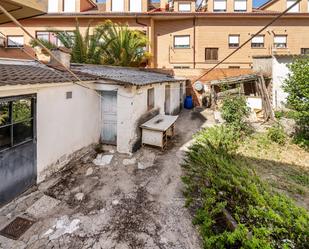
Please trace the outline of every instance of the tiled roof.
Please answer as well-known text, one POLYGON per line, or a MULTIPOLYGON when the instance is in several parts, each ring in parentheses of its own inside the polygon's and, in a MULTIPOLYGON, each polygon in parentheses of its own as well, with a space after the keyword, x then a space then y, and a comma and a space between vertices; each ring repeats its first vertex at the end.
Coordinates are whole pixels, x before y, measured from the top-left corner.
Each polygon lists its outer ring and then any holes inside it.
MULTIPOLYGON (((67 72, 65 72, 53 69, 46 66, 32 65, 0 64, 0 86, 11 85, 20 85, 35 84, 58 83, 77 81, 74 77, 67 72)), ((98 78, 87 74, 77 73, 77 76, 83 81, 90 81, 95 80, 98 78)))
MULTIPOLYGON (((235 77, 243 75, 246 75, 254 73, 252 69, 247 69, 229 68, 226 69, 216 68, 209 73, 204 76, 200 79, 198 80, 204 83, 208 83, 211 81, 216 80, 220 80, 231 77, 235 77)), ((192 82, 195 82, 196 78, 192 77, 191 78, 192 82)), ((207 71, 208 70, 205 70, 205 74, 207 71)))
POLYGON ((178 82, 184 78, 176 78, 172 76, 165 74, 154 72, 149 71, 136 68, 118 67, 109 66, 91 65, 73 65, 72 68, 75 71, 79 71, 79 72, 93 75, 97 76, 101 79, 110 80, 115 81, 121 84, 128 84, 140 86, 147 85, 155 83, 168 82, 172 83, 173 82, 178 82))

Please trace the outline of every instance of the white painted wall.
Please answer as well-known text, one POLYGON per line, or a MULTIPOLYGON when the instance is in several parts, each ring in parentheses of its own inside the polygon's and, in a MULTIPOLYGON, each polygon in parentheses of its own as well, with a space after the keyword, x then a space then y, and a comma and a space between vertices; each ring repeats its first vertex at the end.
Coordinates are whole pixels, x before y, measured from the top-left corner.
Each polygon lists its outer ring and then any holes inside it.
POLYGON ((70 83, 68 86, 40 89, 37 94, 37 157, 38 173, 42 172, 50 165, 55 163, 59 160, 66 160, 66 156, 82 148, 99 141, 100 133, 100 98, 95 92, 70 83), (66 92, 72 91, 72 99, 66 99, 66 92))
POLYGON ((272 78, 273 90, 272 88, 273 94, 273 106, 276 110, 277 109, 283 108, 285 103, 286 103, 286 99, 288 94, 282 89, 282 86, 285 80, 288 76, 289 72, 287 65, 293 61, 293 60, 292 56, 288 56, 280 57, 273 56, 272 71, 272 78))
MULTIPOLYGON (((147 91, 150 87, 155 89, 155 109, 159 109, 161 114, 164 114, 165 90, 165 85, 168 83, 163 83, 161 84, 155 84, 138 88, 135 86, 130 86, 126 87, 117 85, 103 84, 96 84, 96 89, 102 91, 117 91, 117 151, 124 153, 130 153, 133 146, 137 139, 137 133, 138 123, 141 117, 148 112, 147 107, 147 91)), ((180 90, 179 92, 180 83, 171 83, 171 110, 174 110, 180 106, 180 90)))

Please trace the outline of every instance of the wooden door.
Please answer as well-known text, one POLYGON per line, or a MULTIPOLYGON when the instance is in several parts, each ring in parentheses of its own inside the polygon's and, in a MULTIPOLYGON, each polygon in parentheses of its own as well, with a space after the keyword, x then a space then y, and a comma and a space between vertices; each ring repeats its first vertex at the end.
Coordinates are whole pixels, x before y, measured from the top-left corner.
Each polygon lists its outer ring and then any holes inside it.
POLYGON ((116 145, 117 141, 117 92, 113 91, 103 91, 102 94, 102 123, 101 136, 101 140, 103 143, 116 145))

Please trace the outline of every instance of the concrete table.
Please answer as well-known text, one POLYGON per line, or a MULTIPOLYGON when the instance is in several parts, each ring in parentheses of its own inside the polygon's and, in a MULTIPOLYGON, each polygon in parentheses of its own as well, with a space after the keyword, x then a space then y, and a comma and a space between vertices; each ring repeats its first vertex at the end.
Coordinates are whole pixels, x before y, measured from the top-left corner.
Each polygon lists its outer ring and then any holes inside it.
POLYGON ((150 120, 141 125, 140 128, 142 128, 142 145, 150 145, 154 146, 159 147, 163 150, 166 148, 167 144, 168 138, 173 137, 175 132, 175 123, 178 117, 179 116, 163 115, 160 114, 156 116, 150 120))

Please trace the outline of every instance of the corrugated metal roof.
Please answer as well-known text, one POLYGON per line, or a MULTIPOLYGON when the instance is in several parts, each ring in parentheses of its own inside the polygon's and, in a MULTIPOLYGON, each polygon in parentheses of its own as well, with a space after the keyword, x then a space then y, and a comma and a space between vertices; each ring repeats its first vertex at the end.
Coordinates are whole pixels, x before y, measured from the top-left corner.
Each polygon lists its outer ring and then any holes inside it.
POLYGON ((79 72, 93 75, 97 76, 101 79, 111 80, 121 84, 129 84, 139 86, 151 84, 156 83, 167 82, 174 83, 172 82, 178 82, 185 79, 181 78, 177 78, 166 74, 151 72, 141 69, 136 68, 118 67, 111 66, 91 65, 81 64, 83 65, 72 65, 72 69, 79 72))

